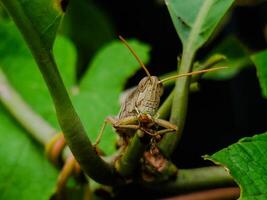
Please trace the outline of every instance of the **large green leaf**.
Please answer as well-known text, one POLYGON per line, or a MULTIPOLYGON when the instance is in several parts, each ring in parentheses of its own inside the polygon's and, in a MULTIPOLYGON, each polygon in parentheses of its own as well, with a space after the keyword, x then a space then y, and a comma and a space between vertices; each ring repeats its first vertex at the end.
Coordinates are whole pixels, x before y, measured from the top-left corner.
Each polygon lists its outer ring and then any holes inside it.
POLYGON ((191 51, 194 51, 203 45, 208 39, 216 27, 216 26, 220 21, 232 4, 233 4, 234 0, 185 0, 187 1, 181 0, 166 0, 166 3, 176 30, 182 42, 184 47, 189 46, 191 49, 191 51))
MULTIPOLYGON (((88 71, 84 76, 81 82, 81 87, 74 85, 75 52, 73 46, 65 38, 58 37, 55 44, 54 50, 60 72, 68 89, 73 97, 75 107, 91 139, 94 141, 106 116, 111 115, 115 115, 119 110, 119 105, 118 101, 120 93, 123 89, 124 84, 129 77, 134 74, 139 67, 137 62, 128 50, 121 42, 115 41, 108 45, 100 51, 97 54, 93 60, 88 71)), ((0 24, 0 64, 12 84, 19 92, 22 96, 33 108, 37 112, 47 120, 55 127, 59 127, 57 121, 55 111, 47 89, 40 73, 37 68, 33 59, 13 24, 0 24)), ((108 153, 112 153, 115 148, 115 134, 110 131, 104 134, 100 146, 108 153)), ((136 50, 145 63, 148 59, 148 47, 136 41, 129 41, 130 45, 136 50)))
POLYGON ((228 69, 224 70, 220 70, 212 72, 210 72, 204 75, 203 78, 207 79, 220 80, 230 79, 234 77, 236 75, 243 69, 248 66, 252 64, 250 59, 249 56, 249 52, 247 48, 234 36, 228 36, 213 49, 209 55, 218 54, 222 54, 226 56, 225 60, 217 64, 216 66, 224 66, 229 67, 228 69))
POLYGON ((267 50, 260 52, 255 54, 251 56, 252 61, 254 62, 256 66, 257 72, 258 77, 262 91, 262 95, 267 98, 267 67, 266 69, 267 63, 267 50))
POLYGON ((46 159, 43 152, 37 146, 33 141, 26 136, 26 132, 20 128, 14 120, 5 111, 1 105, 0 107, 0 122, 1 120, 0 129, 0 158, 1 162, 0 173, 0 199, 17 200, 17 199, 24 200, 48 200, 53 193, 55 188, 57 173, 55 169, 46 159))
POLYGON ((267 196, 267 161, 266 157, 267 151, 267 132, 253 137, 245 138, 234 144, 216 153, 208 158, 215 162, 226 166, 229 170, 231 174, 234 178, 241 188, 241 195, 240 199, 245 200, 265 200, 267 196))

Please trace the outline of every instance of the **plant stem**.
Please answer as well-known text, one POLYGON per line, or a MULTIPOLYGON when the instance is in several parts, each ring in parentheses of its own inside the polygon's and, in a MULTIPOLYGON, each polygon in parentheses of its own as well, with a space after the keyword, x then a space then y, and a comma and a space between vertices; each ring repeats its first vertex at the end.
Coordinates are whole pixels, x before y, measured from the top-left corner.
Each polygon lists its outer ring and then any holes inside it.
MULTIPOLYGON (((160 149, 161 149, 165 156, 170 157, 180 139, 184 126, 186 116, 188 99, 189 90, 190 82, 190 77, 182 77, 179 79, 177 79, 176 84, 174 89, 174 93, 171 112, 170 121, 172 123, 176 124, 178 128, 178 131, 174 134, 167 134, 161 141, 159 145, 160 149)), ((194 58, 194 52, 189 50, 190 49, 185 49, 183 54, 182 57, 181 65, 179 70, 179 74, 183 73, 187 73, 191 71, 193 58, 194 58)))
POLYGON ((47 46, 33 25, 29 17, 25 13, 19 2, 15 0, 1 0, 4 5, 20 30, 26 41, 35 59, 47 85, 55 106, 58 120, 64 134, 66 140, 73 154, 83 170, 92 178, 100 183, 110 185, 117 184, 120 182, 114 168, 99 157, 95 151, 75 110, 71 102, 67 92, 59 73, 53 56, 51 50, 47 48, 47 46))
POLYGON ((131 140, 129 145, 126 148, 121 158, 116 162, 115 166, 117 170, 122 176, 126 177, 130 177, 136 168, 139 162, 139 161, 143 154, 145 150, 146 145, 142 142, 142 138, 140 138, 139 133, 140 135, 140 130, 137 131, 137 132, 131 140))
POLYGON ((30 108, 17 93, 12 87, 8 81, 4 73, 0 67, 0 101, 11 114, 36 140, 43 145, 47 144, 55 134, 56 130, 54 129, 45 121, 30 108))
MULTIPOLYGON (((227 59, 226 58, 224 55, 220 54, 214 54, 202 63, 196 62, 193 65, 193 71, 198 71, 208 69, 215 66, 219 63, 227 59)), ((164 74, 159 77, 160 80, 165 79, 169 77, 177 75, 177 71, 172 71, 174 72, 171 72, 164 74)), ((196 74, 192 76, 191 80, 191 84, 194 83, 204 75, 202 74, 196 74)), ((168 81, 163 83, 164 85, 164 87, 172 85, 175 81, 175 79, 168 81)), ((179 63, 178 64, 179 66, 179 63)))
MULTIPOLYGON (((167 119, 169 117, 169 113, 170 113, 173 100, 174 92, 176 90, 172 90, 172 91, 167 98, 163 103, 159 109, 156 115, 163 119, 167 119)), ((224 56, 220 54, 215 54, 202 64, 199 64, 198 67, 196 67, 194 71, 205 70, 210 68, 222 61, 226 59, 225 56, 224 56)), ((190 90, 191 92, 196 90, 196 86, 193 84, 196 84, 199 79, 204 75, 202 74, 196 74, 191 77, 190 90)), ((172 72, 161 76, 160 80, 168 77, 173 76, 177 74, 176 72, 172 72)), ((173 81, 167 81, 169 82, 164 82, 164 86, 166 86, 172 84, 173 81)))
POLYGON ((173 100, 174 94, 174 90, 172 90, 172 91, 160 107, 159 110, 158 110, 156 115, 160 116, 158 117, 162 119, 167 119, 169 116, 173 100))
MULTIPOLYGON (((175 123, 178 127, 178 130, 176 134, 169 134, 164 137, 160 144, 160 146, 165 156, 170 157, 172 153, 177 145, 181 137, 183 130, 186 116, 188 99, 190 81, 190 77, 183 77, 176 80, 175 90, 171 112, 170 121, 171 123, 175 123)), ((203 3, 196 17, 196 19, 192 25, 191 29, 188 34, 188 37, 184 40, 182 40, 183 46, 183 52, 181 62, 181 66, 178 66, 178 73, 182 74, 183 73, 189 73, 192 69, 192 65, 194 58, 195 54, 198 49, 202 44, 197 42, 199 35, 201 35, 202 27, 204 20, 208 14, 209 9, 214 2, 213 0, 207 0, 202 2, 203 3)), ((175 17, 170 10, 171 18, 175 17)), ((167 6, 169 9, 168 4, 167 2, 167 6)))
POLYGON ((238 198, 240 194, 240 189, 236 187, 230 187, 226 188, 221 188, 204 191, 199 192, 195 192, 191 194, 183 195, 181 195, 174 197, 163 199, 166 200, 233 200, 238 198))
POLYGON ((235 184, 231 176, 226 171, 223 167, 219 167, 215 166, 217 167, 207 167, 192 169, 180 169, 178 173, 178 175, 175 180, 172 180, 163 184, 150 184, 144 185, 149 189, 157 191, 163 194, 176 194, 180 192, 182 192, 202 189, 207 188, 221 187, 226 186, 235 185, 235 184))

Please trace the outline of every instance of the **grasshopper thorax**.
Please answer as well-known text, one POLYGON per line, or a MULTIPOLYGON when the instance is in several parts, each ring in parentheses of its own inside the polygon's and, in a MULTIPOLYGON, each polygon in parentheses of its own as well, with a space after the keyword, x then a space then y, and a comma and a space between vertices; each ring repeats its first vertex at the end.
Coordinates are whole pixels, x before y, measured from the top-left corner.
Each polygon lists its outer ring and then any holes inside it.
POLYGON ((163 92, 163 84, 159 82, 159 81, 158 77, 154 76, 149 76, 151 77, 146 76, 140 81, 137 88, 138 92, 138 96, 136 102, 136 106, 139 112, 148 114, 152 116, 154 116, 159 106, 160 102, 160 97, 162 96, 163 92))

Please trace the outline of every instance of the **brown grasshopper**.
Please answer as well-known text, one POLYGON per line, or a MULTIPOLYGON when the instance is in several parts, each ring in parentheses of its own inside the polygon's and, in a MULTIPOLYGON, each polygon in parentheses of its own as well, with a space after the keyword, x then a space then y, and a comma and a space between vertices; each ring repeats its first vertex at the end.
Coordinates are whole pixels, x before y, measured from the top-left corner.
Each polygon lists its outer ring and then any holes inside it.
POLYGON ((119 113, 116 117, 107 117, 104 124, 101 129, 100 133, 95 143, 96 146, 99 143, 101 136, 104 131, 105 127, 107 123, 111 123, 112 125, 123 140, 123 142, 127 144, 129 140, 134 134, 136 130, 140 130, 144 133, 146 133, 152 136, 161 135, 169 132, 173 132, 178 130, 177 126, 167 121, 162 119, 158 119, 155 115, 159 107, 160 103, 160 97, 162 96, 164 88, 163 87, 163 82, 172 79, 176 79, 180 77, 198 74, 223 68, 226 67, 220 67, 206 70, 202 70, 194 72, 177 75, 161 80, 155 76, 151 76, 149 72, 143 63, 134 51, 123 37, 119 36, 120 39, 126 46, 128 48, 147 74, 147 76, 143 78, 135 89, 131 90, 124 100, 121 105, 121 109, 119 113), (160 130, 155 130, 157 129, 156 125, 163 128, 160 130))

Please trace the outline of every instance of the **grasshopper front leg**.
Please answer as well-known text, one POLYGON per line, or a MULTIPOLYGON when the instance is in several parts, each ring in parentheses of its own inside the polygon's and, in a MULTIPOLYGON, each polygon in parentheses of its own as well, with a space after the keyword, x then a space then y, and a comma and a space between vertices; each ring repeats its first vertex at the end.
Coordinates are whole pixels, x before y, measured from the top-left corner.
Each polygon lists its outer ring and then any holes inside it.
POLYGON ((95 142, 93 145, 95 147, 99 144, 103 134, 106 126, 108 123, 112 125, 117 131, 118 132, 120 132, 120 129, 132 129, 136 130, 140 128, 138 121, 138 117, 136 116, 132 116, 120 119, 118 119, 110 116, 106 118, 103 124, 95 142))
MULTIPOLYGON (((145 132, 152 136, 163 135, 170 132, 176 132, 178 130, 177 126, 173 124, 168 121, 162 119, 154 118, 151 117, 151 121, 153 121, 148 124, 150 125, 147 125, 147 128, 150 128, 146 131, 145 127, 144 130, 145 132), (154 124, 155 126, 155 124, 159 126, 164 128, 164 129, 157 131, 149 131, 154 124)), ((147 117, 142 116, 141 118, 145 118, 147 117)), ((146 122, 148 122, 147 119, 146 120, 146 122)))
POLYGON ((107 117, 104 122, 96 140, 96 142, 92 145, 95 147, 98 145, 101 139, 106 126, 109 122, 114 127, 119 134, 123 135, 127 135, 127 129, 132 130, 138 130, 138 129, 151 136, 162 135, 169 132, 173 132, 178 130, 177 126, 165 120, 161 119, 154 118, 148 114, 139 114, 136 116, 131 116, 119 119, 117 119, 113 117, 107 117), (158 131, 154 131, 151 127, 156 124, 164 128, 166 128, 165 129, 158 131))

